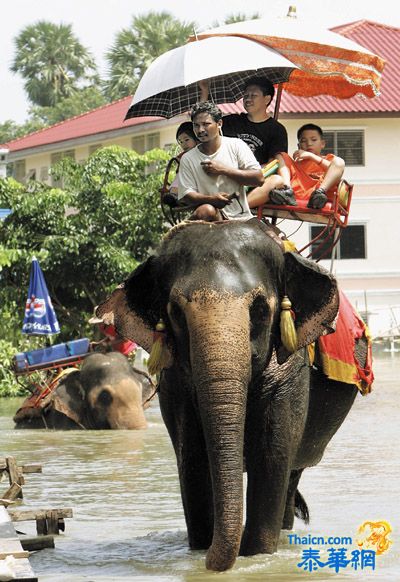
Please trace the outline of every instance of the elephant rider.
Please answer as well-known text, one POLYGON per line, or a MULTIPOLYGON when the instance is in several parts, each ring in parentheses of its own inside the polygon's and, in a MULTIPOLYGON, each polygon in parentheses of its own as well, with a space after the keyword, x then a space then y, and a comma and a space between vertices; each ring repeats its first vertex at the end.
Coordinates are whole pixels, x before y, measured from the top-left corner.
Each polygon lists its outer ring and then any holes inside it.
MULTIPOLYGON (((268 111, 268 107, 271 103, 275 93, 274 87, 270 80, 265 77, 252 77, 246 81, 243 87, 243 103, 246 113, 225 115, 223 119, 223 135, 230 137, 238 137, 247 143, 253 152, 256 158, 261 165, 267 164, 279 153, 288 151, 288 138, 286 129, 281 123, 274 119, 268 111)), ((200 94, 200 101, 207 101, 209 92, 209 83, 206 79, 199 82, 200 94)))
POLYGON ((89 323, 98 325, 98 328, 105 337, 98 342, 92 342, 92 346, 96 348, 102 348, 106 351, 116 351, 121 353, 122 355, 127 356, 131 354, 137 350, 138 346, 135 342, 123 339, 117 332, 113 325, 106 325, 103 320, 95 316, 89 319, 89 323))
POLYGON ((263 176, 260 166, 250 148, 240 139, 221 136, 222 118, 222 111, 212 102, 203 102, 195 105, 191 112, 191 117, 194 131, 199 141, 199 145, 186 153, 182 158, 179 171, 178 198, 185 204, 195 207, 191 220, 200 220, 211 221, 229 219, 249 220, 252 216, 245 193, 245 186, 259 186, 263 184, 263 176))

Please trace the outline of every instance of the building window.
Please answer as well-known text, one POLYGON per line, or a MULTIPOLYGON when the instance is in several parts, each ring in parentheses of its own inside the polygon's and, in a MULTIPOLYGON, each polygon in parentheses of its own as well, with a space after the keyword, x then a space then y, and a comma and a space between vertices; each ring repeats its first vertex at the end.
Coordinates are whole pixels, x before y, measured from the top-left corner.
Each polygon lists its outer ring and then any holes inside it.
MULTIPOLYGON (((366 248, 366 224, 351 224, 342 230, 341 236, 339 242, 336 246, 336 258, 341 260, 350 259, 367 259, 366 248)), ((321 258, 329 259, 331 255, 330 248, 332 244, 333 238, 329 237, 322 237, 311 246, 311 255, 314 260, 321 258)), ((310 227, 310 240, 316 237, 325 228, 322 226, 313 226, 310 227)))
POLYGON ((136 151, 137 153, 142 155, 147 151, 160 147, 160 132, 145 135, 141 135, 132 137, 131 145, 132 149, 136 151))
POLYGON ((364 130, 324 130, 324 137, 326 144, 323 153, 332 153, 344 159, 347 166, 365 166, 364 130))
POLYGON ((139 154, 144 154, 145 152, 145 136, 141 135, 142 136, 136 136, 132 137, 132 149, 136 151, 139 154))
POLYGON ((14 163, 14 179, 18 181, 24 183, 26 178, 26 164, 25 160, 19 160, 14 163))
POLYGON ((153 134, 148 134, 146 137, 146 151, 161 147, 160 146, 160 133, 151 133, 153 134))
POLYGON ((94 144, 89 146, 89 156, 95 152, 102 147, 102 144, 94 144))
POLYGON ((40 181, 47 181, 49 177, 49 171, 47 166, 40 168, 40 181))
POLYGON ((30 169, 27 174, 26 180, 36 180, 36 169, 30 169))
MULTIPOLYGON (((55 164, 62 159, 66 157, 67 157, 71 158, 75 160, 75 150, 65 150, 67 151, 59 152, 55 153, 51 155, 51 165, 55 164)), ((63 186, 62 180, 55 180, 52 176, 51 185, 54 187, 58 188, 62 188, 63 186)))

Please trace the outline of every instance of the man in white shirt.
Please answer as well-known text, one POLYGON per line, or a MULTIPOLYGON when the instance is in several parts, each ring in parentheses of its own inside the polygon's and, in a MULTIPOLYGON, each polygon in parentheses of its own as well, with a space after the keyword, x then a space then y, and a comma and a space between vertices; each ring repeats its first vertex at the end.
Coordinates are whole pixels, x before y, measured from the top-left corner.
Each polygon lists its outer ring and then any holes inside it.
POLYGON ((222 118, 222 113, 216 105, 210 102, 203 102, 195 105, 192 110, 191 117, 195 134, 200 142, 198 146, 184 154, 181 160, 179 172, 178 199, 196 208, 190 219, 211 221, 227 219, 247 220, 252 217, 248 204, 244 186, 259 186, 263 184, 263 177, 260 166, 249 147, 240 139, 221 136, 222 118))

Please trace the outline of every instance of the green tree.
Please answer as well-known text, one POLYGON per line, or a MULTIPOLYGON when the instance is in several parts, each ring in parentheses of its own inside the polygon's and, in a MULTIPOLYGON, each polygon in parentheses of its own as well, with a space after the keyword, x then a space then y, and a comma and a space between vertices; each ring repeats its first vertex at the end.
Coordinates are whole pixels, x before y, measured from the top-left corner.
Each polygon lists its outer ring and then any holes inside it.
POLYGON ((246 21, 248 20, 257 19, 261 18, 261 14, 256 12, 250 15, 249 15, 245 13, 238 12, 240 13, 232 13, 225 17, 224 22, 224 24, 229 24, 233 23, 246 21))
POLYGON ((222 25, 245 21, 249 20, 262 18, 261 17, 260 13, 256 12, 250 15, 242 12, 232 13, 226 16, 222 23, 217 20, 213 21, 210 28, 215 28, 222 25))
POLYGON ((108 103, 99 88, 95 86, 92 86, 76 90, 74 94, 61 100, 54 107, 32 106, 29 111, 29 117, 27 121, 21 124, 8 120, 0 124, 0 144, 2 144, 57 123, 92 110, 108 103))
POLYGON ((109 78, 105 82, 105 91, 107 96, 111 101, 134 93, 140 79, 152 61, 157 57, 169 50, 185 44, 188 38, 194 31, 195 26, 193 22, 186 23, 174 18, 169 12, 151 12, 147 14, 133 17, 131 26, 118 32, 114 44, 105 55, 109 65, 109 78))
POLYGON ((7 120, 0 124, 0 144, 4 144, 17 138, 28 134, 41 129, 45 126, 44 122, 38 119, 33 120, 28 120, 22 124, 18 124, 12 120, 7 120))
POLYGON ((16 352, 28 349, 26 339, 21 332, 23 316, 29 281, 30 266, 33 254, 39 259, 62 331, 56 341, 62 341, 84 336, 91 333, 87 322, 94 306, 104 299, 158 243, 165 227, 159 206, 159 191, 169 154, 162 150, 154 150, 143 155, 116 145, 98 150, 82 165, 66 157, 53 167, 52 172, 56 179, 63 179, 65 189, 56 189, 37 182, 30 182, 27 187, 10 178, 0 180, 0 206, 12 209, 13 213, 0 223, 0 305, 0 326, 2 333, 0 344, 0 395, 15 394, 18 389, 6 364, 16 352))
POLYGON ((71 96, 83 82, 97 82, 95 63, 89 52, 79 41, 72 31, 71 25, 63 24, 58 25, 47 21, 40 21, 32 25, 29 25, 21 31, 15 40, 16 54, 11 67, 12 71, 21 75, 25 82, 24 86, 28 96, 32 103, 42 106, 53 106, 63 98, 71 96))
POLYGON ((83 88, 74 92, 71 96, 64 98, 51 107, 32 106, 29 111, 30 117, 30 122, 40 124, 43 126, 47 126, 55 124, 65 120, 92 110, 108 103, 99 88, 95 86, 83 88))
POLYGON ((55 189, 36 182, 23 186, 10 179, 0 179, 0 206, 11 208, 13 212, 0 224, 0 263, 2 284, 0 294, 0 303, 23 305, 26 297, 32 255, 36 255, 45 274, 50 294, 59 316, 60 325, 67 335, 84 329, 86 323, 81 312, 90 313, 95 305, 147 255, 149 249, 157 244, 164 229, 162 216, 159 207, 159 191, 168 154, 161 150, 154 150, 142 156, 131 150, 113 146, 97 150, 83 166, 66 157, 51 169, 56 179, 63 178, 65 189, 55 189), (149 172, 149 163, 154 170, 149 172))

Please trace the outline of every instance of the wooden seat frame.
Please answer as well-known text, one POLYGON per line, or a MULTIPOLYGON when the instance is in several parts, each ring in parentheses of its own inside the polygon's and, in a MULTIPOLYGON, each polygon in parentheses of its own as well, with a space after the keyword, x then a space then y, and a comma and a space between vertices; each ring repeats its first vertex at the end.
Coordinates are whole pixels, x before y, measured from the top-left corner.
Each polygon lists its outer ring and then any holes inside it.
POLYGON ((324 208, 320 209, 307 208, 307 200, 300 200, 296 206, 282 205, 267 203, 253 210, 257 210, 257 217, 261 220, 266 217, 273 219, 271 224, 276 224, 278 218, 325 225, 322 231, 301 249, 298 251, 301 253, 311 246, 319 243, 324 244, 328 238, 332 238, 332 244, 327 248, 324 251, 316 261, 319 261, 327 256, 339 242, 342 231, 348 224, 351 203, 353 190, 353 185, 342 179, 337 188, 332 195, 328 196, 328 201, 324 208))
MULTIPOLYGON (((288 219, 325 225, 324 229, 298 252, 302 253, 313 245, 320 243, 321 245, 325 243, 327 239, 332 239, 332 243, 316 261, 320 260, 330 253, 338 243, 343 229, 347 227, 353 191, 353 185, 342 179, 337 188, 332 195, 328 195, 328 201, 324 208, 320 209, 307 208, 307 201, 298 201, 298 206, 280 205, 267 203, 252 210, 260 221, 267 217, 271 219, 272 224, 276 224, 277 219, 288 219)), ((192 206, 183 205, 178 203, 174 206, 166 202, 165 197, 170 191, 171 183, 170 175, 173 171, 175 177, 180 161, 179 157, 174 157, 169 160, 166 168, 163 185, 160 189, 160 200, 161 208, 164 218, 174 227, 185 215, 189 215, 194 210, 192 206)), ((263 175, 267 176, 276 172, 278 166, 274 167, 272 162, 268 165, 272 168, 263 175)))

